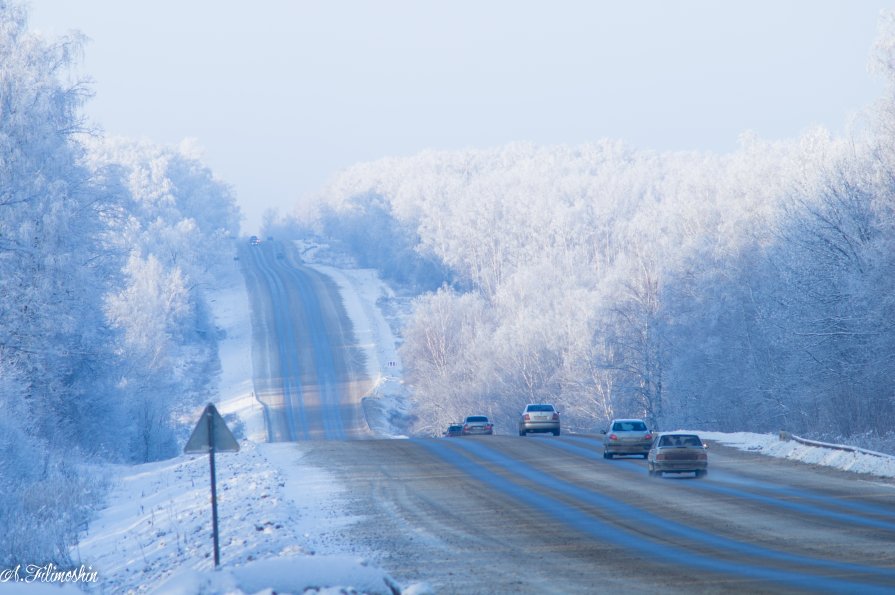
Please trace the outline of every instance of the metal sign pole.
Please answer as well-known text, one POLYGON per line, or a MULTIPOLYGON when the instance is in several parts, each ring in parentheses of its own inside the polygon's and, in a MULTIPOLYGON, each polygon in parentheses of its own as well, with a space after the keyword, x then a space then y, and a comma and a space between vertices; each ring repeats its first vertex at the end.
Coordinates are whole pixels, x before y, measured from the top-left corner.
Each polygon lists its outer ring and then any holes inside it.
POLYGON ((207 416, 208 424, 209 446, 209 454, 211 485, 212 518, 213 524, 214 560, 214 566, 217 570, 220 565, 219 542, 217 501, 216 494, 215 452, 214 427, 214 416, 209 412, 207 416))
POLYGON ((184 449, 185 454, 209 454, 212 513, 214 553, 214 567, 216 571, 220 565, 218 520, 216 484, 215 455, 217 451, 224 452, 239 452, 239 446, 224 420, 217 411, 213 404, 209 403, 197 423, 184 449))

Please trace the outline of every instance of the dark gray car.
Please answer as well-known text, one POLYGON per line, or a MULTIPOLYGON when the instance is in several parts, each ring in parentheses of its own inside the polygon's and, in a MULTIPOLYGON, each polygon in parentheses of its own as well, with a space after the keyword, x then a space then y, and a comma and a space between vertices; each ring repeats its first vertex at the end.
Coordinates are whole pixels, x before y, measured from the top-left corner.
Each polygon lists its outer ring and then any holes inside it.
POLYGON ((481 415, 475 415, 466 417, 462 429, 462 436, 473 435, 493 435, 493 425, 489 420, 487 416, 481 415))
POLYGON ((462 435, 463 429, 463 424, 459 423, 450 424, 444 434, 445 437, 457 437, 462 435))

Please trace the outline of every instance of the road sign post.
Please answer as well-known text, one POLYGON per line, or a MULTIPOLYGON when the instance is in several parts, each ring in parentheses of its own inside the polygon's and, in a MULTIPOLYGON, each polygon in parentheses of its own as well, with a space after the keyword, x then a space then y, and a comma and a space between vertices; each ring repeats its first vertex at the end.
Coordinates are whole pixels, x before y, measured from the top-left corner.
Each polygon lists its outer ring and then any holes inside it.
POLYGON ((239 446, 223 419, 213 404, 209 403, 203 412, 184 449, 185 454, 209 454, 214 556, 214 565, 216 570, 220 565, 218 519, 216 485, 215 452, 238 452, 239 446))

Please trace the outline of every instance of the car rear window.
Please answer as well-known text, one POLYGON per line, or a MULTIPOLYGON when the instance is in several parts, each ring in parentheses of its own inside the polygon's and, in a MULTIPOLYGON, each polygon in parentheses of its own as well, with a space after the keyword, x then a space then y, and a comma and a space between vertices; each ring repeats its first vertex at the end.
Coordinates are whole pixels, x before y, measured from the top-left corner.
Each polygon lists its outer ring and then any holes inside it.
POLYGON ((528 405, 527 410, 530 412, 550 412, 554 411, 554 407, 549 404, 540 404, 536 405, 528 405))
POLYGON ((702 443, 698 436, 694 435, 670 435, 661 437, 659 445, 662 446, 679 446, 702 447, 702 443))
POLYGON ((466 420, 467 423, 474 422, 487 422, 488 418, 485 416, 469 416, 466 420))
POLYGON ((646 431, 647 429, 645 423, 641 421, 619 421, 615 423, 614 422, 612 430, 615 431, 646 431))

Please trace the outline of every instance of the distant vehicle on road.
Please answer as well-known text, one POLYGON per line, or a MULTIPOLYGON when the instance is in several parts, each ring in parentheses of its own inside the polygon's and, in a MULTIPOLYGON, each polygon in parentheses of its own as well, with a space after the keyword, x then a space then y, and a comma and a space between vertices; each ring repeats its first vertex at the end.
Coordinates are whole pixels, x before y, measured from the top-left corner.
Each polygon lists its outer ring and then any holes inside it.
POLYGON ((250 246, 251 245, 258 245, 262 242, 261 241, 256 235, 252 235, 249 239, 250 246))
POLYGON ((560 416, 553 404, 527 404, 523 411, 519 423, 519 436, 525 436, 529 433, 551 433, 555 436, 560 436, 560 416))
POLYGON ((459 423, 454 424, 450 424, 444 434, 445 437, 458 437, 462 435, 463 431, 463 424, 459 423))
POLYGON ((663 434, 656 439, 648 454, 648 471, 650 476, 661 476, 663 472, 679 473, 693 472, 697 478, 707 475, 708 458, 705 445, 698 435, 678 433, 663 434))
POLYGON ((487 416, 481 415, 467 416, 463 425, 462 435, 493 435, 493 425, 489 420, 487 416))
POLYGON ((646 459, 653 441, 653 437, 646 423, 639 419, 615 419, 611 421, 608 431, 600 432, 603 434, 604 458, 611 459, 616 455, 639 455, 646 459))

